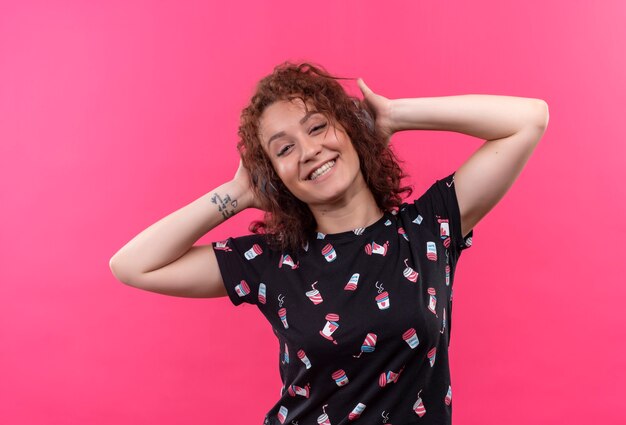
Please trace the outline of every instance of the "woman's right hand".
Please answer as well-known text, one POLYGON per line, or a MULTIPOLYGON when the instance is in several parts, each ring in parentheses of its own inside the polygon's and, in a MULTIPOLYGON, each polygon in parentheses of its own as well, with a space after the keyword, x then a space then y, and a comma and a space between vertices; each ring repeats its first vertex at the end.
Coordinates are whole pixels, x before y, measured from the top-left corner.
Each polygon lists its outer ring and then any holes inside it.
POLYGON ((393 101, 383 96, 373 92, 360 77, 357 81, 358 86, 363 94, 365 103, 374 113, 376 132, 381 135, 386 142, 388 144, 392 135, 397 131, 394 126, 394 122, 392 118, 393 106, 393 101))
POLYGON ((243 164, 242 160, 240 158, 239 166, 234 176, 233 181, 242 189, 242 193, 245 194, 244 197, 245 207, 252 208, 263 209, 260 201, 256 196, 252 188, 252 184, 250 175, 248 171, 243 164))

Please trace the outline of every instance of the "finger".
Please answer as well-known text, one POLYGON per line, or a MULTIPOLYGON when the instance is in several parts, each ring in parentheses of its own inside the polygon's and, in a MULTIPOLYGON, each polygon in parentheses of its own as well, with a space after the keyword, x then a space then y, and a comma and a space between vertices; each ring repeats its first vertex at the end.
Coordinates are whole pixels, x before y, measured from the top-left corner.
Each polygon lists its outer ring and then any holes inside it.
POLYGON ((369 88, 361 78, 358 78, 357 81, 359 88, 362 92, 365 96, 366 95, 372 92, 369 88))

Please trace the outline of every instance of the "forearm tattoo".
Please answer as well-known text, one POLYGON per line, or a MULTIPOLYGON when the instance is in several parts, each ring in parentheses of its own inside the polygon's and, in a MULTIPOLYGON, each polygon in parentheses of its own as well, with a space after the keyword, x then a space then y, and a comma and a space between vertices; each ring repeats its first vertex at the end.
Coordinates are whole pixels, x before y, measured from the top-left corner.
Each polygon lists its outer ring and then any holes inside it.
POLYGON ((219 194, 215 193, 211 196, 211 202, 218 206, 218 210, 222 215, 225 220, 231 217, 236 213, 235 209, 236 209, 238 203, 236 199, 232 199, 227 193, 223 199, 219 194))

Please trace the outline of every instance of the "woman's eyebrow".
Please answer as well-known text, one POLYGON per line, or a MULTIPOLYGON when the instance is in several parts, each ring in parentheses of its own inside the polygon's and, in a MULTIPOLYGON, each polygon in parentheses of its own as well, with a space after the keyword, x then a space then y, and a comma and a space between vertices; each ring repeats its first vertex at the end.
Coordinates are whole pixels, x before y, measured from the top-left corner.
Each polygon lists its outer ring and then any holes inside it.
MULTIPOLYGON (((310 117, 315 114, 318 114, 319 112, 315 110, 312 110, 307 112, 304 116, 299 122, 301 125, 305 124, 310 117)), ((271 136, 267 143, 267 147, 269 148, 270 144, 272 141, 281 137, 283 137, 287 134, 283 131, 281 131, 271 136)))

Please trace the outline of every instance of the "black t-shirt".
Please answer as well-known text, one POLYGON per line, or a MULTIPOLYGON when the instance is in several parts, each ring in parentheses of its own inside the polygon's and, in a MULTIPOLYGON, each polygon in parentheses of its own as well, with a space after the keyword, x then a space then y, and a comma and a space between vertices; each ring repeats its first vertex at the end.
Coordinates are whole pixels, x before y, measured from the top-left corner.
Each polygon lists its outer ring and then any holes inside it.
POLYGON ((266 415, 264 424, 333 425, 354 424, 450 424, 452 412, 448 349, 450 339, 453 277, 461 251, 471 246, 472 232, 462 238, 453 174, 438 180, 416 201, 402 204, 398 211, 386 212, 382 218, 370 226, 335 234, 318 234, 296 252, 270 250, 262 235, 249 235, 212 243, 230 300, 235 305, 247 303, 256 305, 271 324, 279 343, 280 353, 281 397, 266 415))

